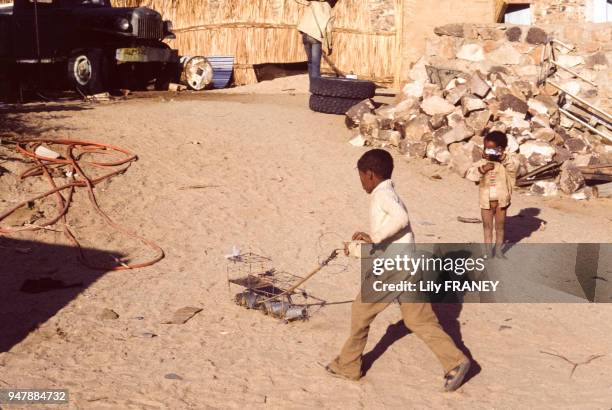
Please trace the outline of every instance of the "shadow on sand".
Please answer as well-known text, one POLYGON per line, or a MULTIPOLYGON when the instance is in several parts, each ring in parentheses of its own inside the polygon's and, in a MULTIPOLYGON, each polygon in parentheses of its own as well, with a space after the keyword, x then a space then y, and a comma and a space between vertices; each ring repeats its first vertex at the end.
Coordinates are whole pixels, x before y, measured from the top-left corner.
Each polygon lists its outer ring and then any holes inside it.
MULTIPOLYGON (((459 303, 434 303, 432 306, 440 323, 443 328, 451 337, 457 346, 472 362, 470 370, 464 381, 464 384, 481 372, 481 367, 473 357, 470 351, 463 341, 459 319, 463 305, 459 303)), ((412 333, 404 324, 401 319, 397 322, 388 326, 387 331, 373 349, 364 355, 362 359, 362 372, 364 376, 370 369, 376 360, 395 342, 412 333)))
MULTIPOLYGON (((25 338, 28 334, 53 316, 88 287, 107 272, 101 271, 94 271, 84 267, 77 261, 77 254, 74 247, 14 239, 0 236, 0 353, 7 351, 25 338)), ((113 257, 119 258, 123 255, 92 249, 83 249, 88 259, 108 264, 113 262, 113 257)))

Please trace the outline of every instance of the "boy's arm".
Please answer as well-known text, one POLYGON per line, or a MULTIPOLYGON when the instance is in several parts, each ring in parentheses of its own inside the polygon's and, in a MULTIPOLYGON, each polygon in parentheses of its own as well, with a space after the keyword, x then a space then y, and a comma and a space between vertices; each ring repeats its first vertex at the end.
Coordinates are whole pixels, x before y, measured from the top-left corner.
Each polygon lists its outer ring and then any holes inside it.
POLYGON ((502 161, 502 164, 505 168, 508 176, 514 184, 515 183, 519 167, 519 163, 518 158, 514 155, 510 154, 505 156, 502 161))
POLYGON ((480 167, 486 163, 486 161, 482 160, 480 160, 476 162, 471 165, 466 174, 465 178, 473 182, 479 182, 482 175, 483 175, 481 171, 480 172, 480 167))
POLYGON ((383 212, 384 212, 390 216, 383 225, 378 227, 376 231, 371 233, 371 238, 373 243, 379 243, 393 236, 409 225, 409 218, 406 209, 397 201, 392 196, 383 194, 378 196, 377 200, 383 212))

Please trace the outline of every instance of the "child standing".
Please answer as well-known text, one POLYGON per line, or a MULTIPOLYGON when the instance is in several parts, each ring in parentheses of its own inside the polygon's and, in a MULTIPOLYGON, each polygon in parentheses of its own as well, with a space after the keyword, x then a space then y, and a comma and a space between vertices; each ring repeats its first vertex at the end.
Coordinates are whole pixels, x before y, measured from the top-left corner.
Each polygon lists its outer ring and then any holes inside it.
MULTIPOLYGON (((357 166, 363 189, 372 196, 370 213, 371 223, 371 234, 356 232, 352 239, 377 244, 414 244, 414 239, 405 205, 396 193, 391 177, 393 169, 393 159, 386 150, 374 149, 365 153, 359 160, 357 166)), ((450 391, 456 390, 461 384, 470 367, 470 361, 455 345, 453 341, 440 325, 430 303, 399 303, 404 323, 409 329, 425 342, 442 364, 445 372, 445 390, 450 391)), ((365 303, 360 292, 352 304, 350 335, 339 355, 325 369, 333 375, 357 381, 361 376, 362 354, 367 342, 370 325, 377 315, 391 303, 365 303)))
POLYGON ((504 228, 507 208, 510 206, 513 186, 515 185, 518 166, 518 161, 516 156, 505 152, 508 142, 506 134, 499 131, 487 132, 484 138, 484 148, 483 159, 475 163, 468 172, 466 177, 475 182, 479 182, 479 200, 484 232, 484 242, 487 247, 487 254, 492 253, 493 231, 495 226, 495 252, 497 257, 503 257, 502 248, 504 241, 504 228))

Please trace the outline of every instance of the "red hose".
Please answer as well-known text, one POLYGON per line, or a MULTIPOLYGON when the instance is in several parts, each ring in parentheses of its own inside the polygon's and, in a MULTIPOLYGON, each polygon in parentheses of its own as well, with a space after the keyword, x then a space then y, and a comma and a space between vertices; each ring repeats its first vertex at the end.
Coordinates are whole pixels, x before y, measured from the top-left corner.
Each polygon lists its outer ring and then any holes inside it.
POLYGON ((129 151, 115 146, 93 142, 64 139, 21 139, 16 142, 18 151, 24 156, 33 159, 37 165, 26 170, 19 177, 23 179, 34 176, 43 175, 51 187, 49 191, 31 198, 0 214, 0 222, 17 210, 31 202, 55 194, 60 212, 53 218, 35 226, 29 226, 18 228, 10 228, 0 227, 0 234, 9 234, 17 232, 38 230, 62 221, 64 234, 76 247, 81 263, 90 268, 98 270, 123 270, 140 268, 153 265, 164 258, 164 252, 156 243, 145 238, 113 221, 99 206, 95 195, 94 188, 98 183, 125 172, 133 162, 137 160, 137 156, 129 151), (88 262, 77 239, 66 223, 66 216, 71 205, 74 191, 78 188, 87 188, 90 203, 94 209, 106 222, 112 228, 140 241, 157 253, 152 259, 134 264, 121 264, 117 266, 101 266, 88 262), (67 153, 66 158, 50 158, 39 156, 34 152, 36 147, 44 143, 50 145, 62 145, 67 147, 67 153), (124 158, 110 162, 90 161, 80 160, 85 154, 105 154, 109 151, 117 152, 124 154, 124 158), (49 171, 49 167, 68 168, 67 174, 72 173, 68 183, 58 187, 49 171), (112 170, 103 176, 91 179, 84 171, 83 164, 99 168, 108 168, 112 170), (66 198, 61 194, 65 190, 69 190, 66 198), (75 155, 75 149, 82 151, 75 155))

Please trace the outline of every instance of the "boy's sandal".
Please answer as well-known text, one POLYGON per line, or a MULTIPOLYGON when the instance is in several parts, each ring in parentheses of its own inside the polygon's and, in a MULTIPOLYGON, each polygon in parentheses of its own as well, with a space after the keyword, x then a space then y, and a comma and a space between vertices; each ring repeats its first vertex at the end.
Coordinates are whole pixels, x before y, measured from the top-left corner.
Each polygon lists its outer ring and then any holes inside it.
POLYGON ((445 377, 444 391, 451 392, 457 390, 461 385, 470 368, 470 362, 471 361, 467 360, 456 367, 449 372, 445 377))

